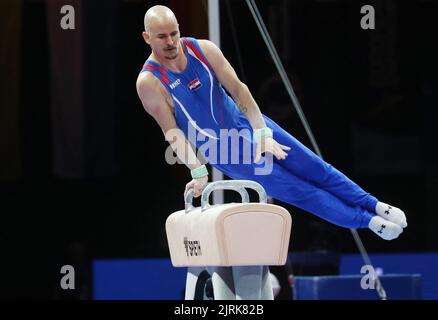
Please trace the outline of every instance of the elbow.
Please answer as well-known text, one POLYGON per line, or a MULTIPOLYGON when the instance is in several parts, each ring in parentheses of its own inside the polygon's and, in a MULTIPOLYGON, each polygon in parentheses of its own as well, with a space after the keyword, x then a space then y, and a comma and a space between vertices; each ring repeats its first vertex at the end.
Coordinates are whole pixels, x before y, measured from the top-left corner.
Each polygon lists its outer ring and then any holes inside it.
POLYGON ((241 82, 240 83, 240 87, 241 91, 246 93, 247 92, 249 91, 248 87, 245 83, 241 82))
POLYGON ((246 84, 242 82, 241 82, 236 85, 236 89, 233 95, 234 100, 239 102, 240 101, 241 101, 243 97, 247 96, 249 90, 246 84))

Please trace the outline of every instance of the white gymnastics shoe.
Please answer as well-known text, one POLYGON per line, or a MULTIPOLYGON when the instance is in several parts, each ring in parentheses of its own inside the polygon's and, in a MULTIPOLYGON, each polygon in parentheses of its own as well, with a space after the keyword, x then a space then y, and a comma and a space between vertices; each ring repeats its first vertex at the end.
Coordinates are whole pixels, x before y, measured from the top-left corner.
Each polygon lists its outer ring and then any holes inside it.
POLYGON ((379 216, 374 216, 370 221, 368 227, 375 233, 382 238, 386 240, 392 240, 397 238, 403 231, 403 229, 397 224, 390 221, 384 219, 379 216))
POLYGON ((403 211, 396 207, 387 204, 382 202, 378 202, 375 210, 377 214, 378 215, 386 220, 390 221, 398 225, 403 228, 407 227, 407 220, 405 215, 403 211))

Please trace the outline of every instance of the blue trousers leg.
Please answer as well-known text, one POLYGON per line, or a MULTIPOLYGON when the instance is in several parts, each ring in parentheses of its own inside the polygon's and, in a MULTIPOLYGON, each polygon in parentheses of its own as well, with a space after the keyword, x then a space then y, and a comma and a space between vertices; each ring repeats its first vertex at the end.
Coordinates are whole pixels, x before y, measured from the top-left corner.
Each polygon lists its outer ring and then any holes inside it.
POLYGON ((285 168, 301 178, 306 180, 321 189, 328 191, 351 206, 360 206, 371 212, 375 212, 375 208, 378 201, 375 197, 366 192, 355 183, 342 173, 331 165, 320 158, 295 138, 267 117, 264 118, 267 124, 274 131, 274 139, 283 145, 289 146, 293 149, 288 152, 288 156, 285 160, 275 161, 285 168))
POLYGON ((265 189, 268 195, 279 200, 293 205, 314 214, 323 219, 339 226, 347 228, 367 228, 370 220, 375 215, 360 206, 349 205, 331 193, 318 187, 296 175, 276 162, 274 162, 272 172, 267 175, 258 175, 254 174, 254 167, 250 165, 222 165, 217 168, 222 171, 230 177, 234 179, 246 179, 253 180, 261 184, 265 189))
MULTIPOLYGON (((268 118, 265 116, 266 124, 274 130, 274 137, 279 143, 292 147, 286 160, 274 160, 272 164, 272 171, 264 175, 255 169, 265 166, 252 163, 243 165, 241 160, 238 164, 215 164, 215 167, 233 179, 247 179, 259 182, 271 197, 296 206, 334 224, 348 228, 367 228, 370 220, 374 215, 374 211, 377 199, 367 193, 343 174, 321 159, 296 139, 268 118)), ((240 122, 240 127, 246 127, 250 124, 244 119, 240 122)))
POLYGON ((276 199, 289 203, 314 214, 323 219, 340 226, 348 228, 367 228, 370 220, 375 215, 360 206, 349 205, 331 193, 314 185, 289 171, 275 162, 272 174, 268 176, 254 176, 254 179, 263 185, 269 195, 276 199))

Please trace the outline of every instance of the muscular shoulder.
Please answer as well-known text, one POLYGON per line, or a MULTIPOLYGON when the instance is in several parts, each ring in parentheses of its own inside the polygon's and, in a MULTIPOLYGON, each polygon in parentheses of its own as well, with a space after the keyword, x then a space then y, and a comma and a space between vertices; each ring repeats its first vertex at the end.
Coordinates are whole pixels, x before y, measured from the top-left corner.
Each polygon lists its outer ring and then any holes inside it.
POLYGON ((136 86, 138 95, 142 102, 144 107, 148 112, 152 114, 156 112, 158 108, 162 108, 164 105, 168 105, 167 93, 160 81, 156 77, 156 76, 149 72, 141 72, 137 79, 136 86))
POLYGON ((224 61, 223 62, 224 57, 221 51, 212 41, 208 40, 200 39, 201 40, 197 40, 202 51, 211 65, 214 67, 216 66, 220 66, 224 61))
POLYGON ((140 96, 144 93, 152 93, 158 90, 159 92, 159 80, 152 73, 148 72, 141 72, 138 77, 137 80, 136 85, 139 96, 140 96))
POLYGON ((212 41, 204 39, 198 39, 197 41, 201 49, 205 55, 217 52, 219 51, 220 53, 220 50, 212 41))

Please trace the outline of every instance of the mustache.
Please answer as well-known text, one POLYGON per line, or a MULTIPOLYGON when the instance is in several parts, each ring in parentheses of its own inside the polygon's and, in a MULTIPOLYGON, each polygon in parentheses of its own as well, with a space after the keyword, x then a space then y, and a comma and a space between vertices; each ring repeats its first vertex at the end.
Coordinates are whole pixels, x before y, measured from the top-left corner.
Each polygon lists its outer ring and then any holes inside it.
POLYGON ((169 51, 177 48, 173 46, 171 46, 169 47, 164 48, 165 51, 169 51))

